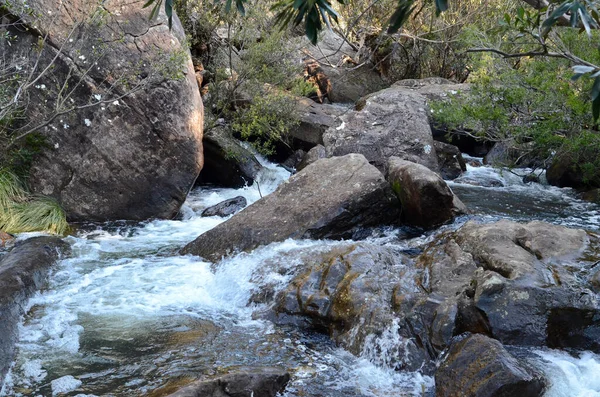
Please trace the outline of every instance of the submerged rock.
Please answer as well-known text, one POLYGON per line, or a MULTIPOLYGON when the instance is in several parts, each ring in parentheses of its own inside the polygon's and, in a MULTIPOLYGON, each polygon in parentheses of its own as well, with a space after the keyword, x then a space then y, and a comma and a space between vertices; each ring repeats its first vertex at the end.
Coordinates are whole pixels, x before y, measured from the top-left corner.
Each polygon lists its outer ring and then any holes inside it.
POLYGON ((402 205, 402 217, 403 223, 414 226, 430 228, 449 222, 454 219, 455 215, 467 212, 466 208, 454 194, 443 179, 435 173, 422 165, 400 159, 392 156, 389 161, 387 178, 402 205))
POLYGON ((452 397, 456 396, 473 397, 537 397, 543 395, 547 383, 542 375, 522 363, 509 353, 500 342, 482 335, 476 334, 472 335, 466 334, 454 339, 440 366, 435 375, 436 397, 452 397))
POLYGON ((25 76, 36 65, 38 71, 48 71, 36 74, 36 87, 27 94, 26 120, 32 126, 42 124, 38 131, 44 138, 40 153, 34 157, 28 183, 35 193, 51 196, 57 199, 72 221, 143 220, 154 217, 171 218, 177 214, 202 167, 203 161, 202 141, 203 107, 183 29, 178 19, 174 14, 172 30, 167 25, 167 18, 162 8, 157 18, 150 20, 142 2, 105 2, 99 6, 96 2, 49 0, 32 2, 23 7, 13 2, 7 4, 7 11, 15 14, 14 19, 20 22, 7 28, 12 40, 2 40, 1 50, 7 59, 22 59, 25 76), (62 109, 73 105, 76 109, 54 118, 57 109, 62 109), (64 100, 65 104, 56 104, 57 98, 64 100))
POLYGON ((27 299, 44 285, 49 269, 62 255, 66 255, 70 248, 67 243, 58 238, 52 237, 35 237, 18 244, 13 250, 0 258, 0 390, 5 382, 8 370, 14 358, 15 350, 15 344, 18 339, 18 325, 24 314, 23 310, 27 303, 27 299))
POLYGON ((248 251, 262 245, 291 238, 351 238, 354 232, 363 227, 394 223, 398 220, 400 206, 389 185, 379 171, 367 162, 364 156, 357 154, 352 154, 344 156, 319 160, 293 176, 273 193, 259 200, 225 222, 203 234, 183 248, 182 253, 198 255, 217 262, 225 255, 238 251, 248 251))
POLYGON ((273 368, 258 368, 232 373, 212 380, 198 381, 193 383, 168 396, 169 397, 275 397, 282 393, 290 379, 290 375, 285 370, 273 368))
POLYGON ((201 216, 205 217, 212 216, 216 216, 225 217, 237 213, 247 205, 247 200, 242 196, 238 196, 231 199, 225 200, 213 206, 207 208, 202 212, 201 216))

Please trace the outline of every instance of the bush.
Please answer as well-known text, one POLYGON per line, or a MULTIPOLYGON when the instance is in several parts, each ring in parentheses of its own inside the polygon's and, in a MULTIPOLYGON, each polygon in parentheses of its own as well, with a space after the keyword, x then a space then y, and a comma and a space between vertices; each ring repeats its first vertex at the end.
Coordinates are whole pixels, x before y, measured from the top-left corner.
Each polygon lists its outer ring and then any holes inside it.
POLYGON ((281 143, 287 146, 286 137, 288 130, 299 123, 294 99, 287 94, 280 92, 274 92, 256 96, 249 106, 240 110, 234 114, 232 124, 233 131, 238 134, 243 139, 251 142, 256 149, 263 154, 267 155, 271 155, 275 153, 276 143, 281 143))
MULTIPOLYGON (((470 134, 485 140, 509 142, 522 155, 534 159, 533 164, 546 169, 557 157, 572 164, 589 184, 597 186, 600 182, 600 137, 592 116, 589 79, 573 81, 570 65, 566 60, 549 58, 524 58, 517 61, 501 60, 489 54, 472 57, 473 72, 470 77, 471 90, 469 94, 452 97, 448 100, 431 104, 434 122, 440 127, 460 133, 470 134)), ((581 40, 576 31, 566 31, 563 37, 564 43, 574 54, 595 54, 593 41, 581 40)), ((600 38, 599 34, 595 32, 596 40, 600 38)))

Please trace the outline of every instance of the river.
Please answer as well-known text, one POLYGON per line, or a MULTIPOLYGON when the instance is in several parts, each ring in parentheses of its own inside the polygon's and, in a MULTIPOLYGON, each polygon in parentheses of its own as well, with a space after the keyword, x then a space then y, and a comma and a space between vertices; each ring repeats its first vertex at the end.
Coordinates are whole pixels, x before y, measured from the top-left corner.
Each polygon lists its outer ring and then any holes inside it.
MULTIPOLYGON (((251 203, 272 191, 290 175, 287 171, 261 159, 265 168, 258 178, 260 193, 256 185, 239 189, 202 188, 191 192, 181 211, 181 220, 158 220, 142 223, 83 224, 68 239, 74 255, 59 262, 52 272, 46 289, 38 293, 29 301, 28 312, 21 325, 17 356, 1 396, 163 396, 195 378, 222 374, 241 368, 272 366, 288 369, 293 376, 283 397, 310 396, 416 396, 431 395, 434 383, 432 378, 416 372, 396 372, 387 367, 385 356, 393 354, 394 332, 382 335, 383 356, 374 356, 369 348, 358 358, 331 343, 325 336, 274 325, 267 321, 252 318, 260 304, 248 304, 253 294, 265 285, 275 286, 276 291, 285 287, 292 277, 295 251, 308 248, 317 251, 348 243, 335 241, 287 240, 228 258, 215 265, 191 256, 177 256, 175 251, 202 233, 223 222, 223 218, 199 216, 203 209, 226 199, 241 195, 251 203), (264 263, 280 263, 276 272, 265 270, 264 263)), ((470 167, 464 177, 473 181, 497 180, 498 187, 481 187, 451 181, 450 186, 475 213, 443 228, 456 228, 472 217, 485 222, 505 218, 524 220, 536 219, 596 231, 600 230, 600 207, 578 200, 573 191, 539 184, 524 184, 521 176, 484 167, 470 167)), ((532 349, 536 358, 533 363, 544 370, 551 382, 547 397, 600 396, 600 357, 586 351, 573 355, 548 349, 532 349)), ((395 245, 404 249, 422 246, 434 237, 436 232, 406 239, 400 230, 385 230, 370 239, 379 244, 395 245)), ((513 170, 518 175, 528 170, 513 170)))

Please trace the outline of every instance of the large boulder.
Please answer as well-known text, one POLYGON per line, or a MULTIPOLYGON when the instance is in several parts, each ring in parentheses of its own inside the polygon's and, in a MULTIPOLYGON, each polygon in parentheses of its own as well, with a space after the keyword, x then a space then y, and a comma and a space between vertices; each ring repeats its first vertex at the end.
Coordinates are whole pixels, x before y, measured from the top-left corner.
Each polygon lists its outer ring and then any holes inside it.
POLYGON ((238 188, 248 184, 252 184, 262 168, 261 164, 251 152, 240 144, 233 136, 230 130, 224 126, 218 126, 211 129, 205 133, 203 141, 204 149, 204 167, 197 180, 196 185, 208 184, 226 187, 238 188))
POLYGON ((34 192, 57 198, 72 221, 126 219, 140 220, 152 217, 169 218, 176 215, 203 165, 202 146, 203 108, 183 30, 177 17, 173 16, 173 28, 169 29, 162 9, 157 19, 151 20, 142 0, 124 3, 116 0, 101 3, 76 0, 32 0, 24 8, 13 2, 7 7, 20 22, 7 28, 14 40, 2 40, 2 49, 5 59, 21 59, 24 76, 37 65, 35 86, 28 88, 29 101, 25 113, 29 125, 41 125, 36 131, 44 137, 43 151, 33 161, 29 183, 34 192))
POLYGON ((436 172, 439 168, 431 130, 428 119, 427 101, 425 97, 417 92, 403 87, 391 87, 371 95, 361 100, 356 110, 347 113, 340 117, 340 124, 327 130, 323 137, 324 143, 329 155, 339 156, 351 153, 362 153, 371 163, 384 172, 388 159, 392 156, 419 163, 436 172))
POLYGON ((44 285, 50 267, 58 260, 60 256, 68 254, 70 245, 56 237, 34 237, 19 244, 8 253, 1 257, 0 262, 0 336, 0 391, 6 380, 7 373, 14 358, 15 346, 19 336, 18 325, 24 313, 24 309, 27 305, 27 300, 44 285))
POLYGON ((438 307, 453 307, 452 333, 457 334, 464 332, 485 333, 506 344, 526 346, 543 346, 582 349, 600 351, 600 303, 596 295, 590 292, 593 280, 580 279, 580 272, 590 273, 594 263, 581 258, 594 257, 594 246, 588 249, 590 239, 584 231, 557 226, 537 221, 524 224, 508 221, 500 221, 492 224, 482 225, 470 221, 456 232, 448 234, 437 241, 418 259, 418 264, 427 270, 422 280, 425 288, 438 297, 438 307))
POLYGON ((391 156, 389 161, 387 178, 402 205, 402 217, 403 223, 424 228, 431 228, 452 221, 456 215, 466 212, 466 208, 454 194, 443 179, 437 174, 422 165, 391 156))
MULTIPOLYGON (((299 260, 299 269, 287 288, 277 295, 271 312, 267 317, 279 324, 291 324, 327 333, 334 341, 356 355, 369 355, 371 360, 380 361, 376 351, 381 335, 389 328, 393 328, 394 314, 392 302, 395 290, 400 282, 413 293, 418 293, 418 286, 410 280, 415 274, 412 261, 397 248, 385 247, 364 243, 336 246, 323 253, 312 253, 307 251, 296 253, 295 258, 299 260)), ((397 369, 419 370, 430 357, 409 334, 395 335, 396 342, 401 341, 396 349, 397 353, 385 363, 397 369)))
POLYGON ((359 228, 394 223, 398 219, 400 205, 382 174, 361 155, 351 154, 345 156, 320 160, 310 165, 284 183, 273 193, 259 200, 225 222, 203 234, 183 248, 182 253, 199 255, 213 261, 220 260, 222 256, 237 251, 248 251, 262 245, 291 238, 351 238, 359 228))
POLYGON ((525 363, 521 362, 507 351, 502 344, 495 340, 482 335, 471 335, 467 334, 455 338, 435 375, 436 397, 452 397, 456 396, 473 397, 535 397, 542 396, 545 390, 546 384, 544 377, 525 363))
POLYGON ((239 371, 210 380, 197 381, 169 395, 168 397, 275 397, 284 391, 286 386, 290 379, 290 374, 283 370, 274 368, 258 368, 239 371))

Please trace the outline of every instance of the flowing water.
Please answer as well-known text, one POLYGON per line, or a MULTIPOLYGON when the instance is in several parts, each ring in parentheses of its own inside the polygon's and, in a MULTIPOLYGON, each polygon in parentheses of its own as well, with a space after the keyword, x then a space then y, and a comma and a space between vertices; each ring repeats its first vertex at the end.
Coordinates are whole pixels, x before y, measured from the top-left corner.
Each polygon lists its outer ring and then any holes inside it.
MULTIPOLYGON (((52 272, 48 287, 32 298, 20 329, 19 352, 1 396, 119 396, 164 395, 195 378, 225 373, 241 368, 272 366, 285 368, 293 374, 284 396, 427 396, 433 391, 433 379, 416 372, 394 372, 386 366, 387 358, 373 356, 378 349, 366 349, 363 355, 356 357, 333 345, 326 337, 274 325, 267 321, 253 319, 253 313, 261 306, 247 303, 265 284, 281 290, 291 278, 295 268, 294 252, 309 249, 317 252, 348 242, 289 240, 226 259, 215 265, 195 257, 174 255, 178 248, 225 220, 217 217, 199 217, 203 208, 241 194, 251 203, 260 197, 259 189, 253 186, 240 189, 200 189, 191 193, 182 210, 182 219, 177 221, 154 221, 138 224, 85 225, 74 235, 67 238, 73 249, 73 256, 60 262, 52 272), (264 263, 278 263, 273 269, 265 269, 264 263)), ((482 222, 505 217, 521 220, 538 219, 597 231, 600 227, 600 208, 576 199, 573 191, 536 184, 525 184, 518 175, 498 172, 486 167, 469 167, 466 176, 473 182, 494 179, 504 186, 487 188, 452 182, 451 186, 482 222)), ((543 369, 553 382, 547 396, 600 396, 600 379, 594 376, 600 369, 600 357, 587 352, 574 356, 551 350, 535 350, 534 364, 543 369)), ((290 175, 285 170, 267 162, 259 180, 262 194, 269 194, 290 175)), ((427 234, 404 241, 401 231, 393 230, 371 239, 381 244, 399 245, 403 249, 417 247, 434 237, 427 234)), ((379 346, 393 346, 394 331, 383 333, 379 346)), ((446 228, 457 227, 467 219, 463 218, 446 228)))

